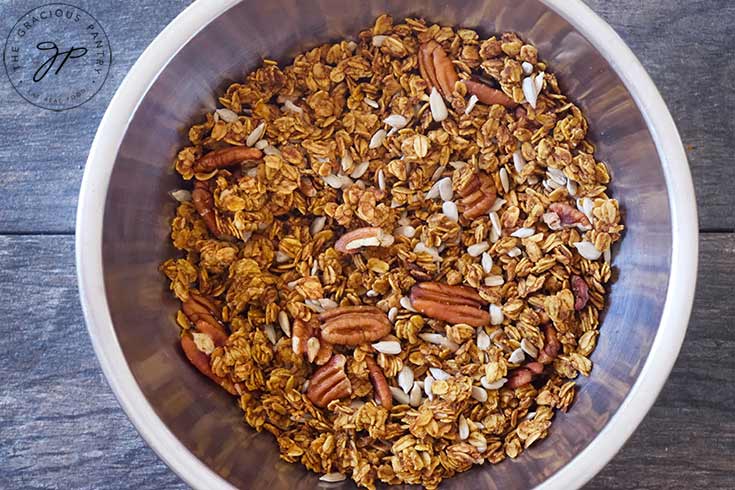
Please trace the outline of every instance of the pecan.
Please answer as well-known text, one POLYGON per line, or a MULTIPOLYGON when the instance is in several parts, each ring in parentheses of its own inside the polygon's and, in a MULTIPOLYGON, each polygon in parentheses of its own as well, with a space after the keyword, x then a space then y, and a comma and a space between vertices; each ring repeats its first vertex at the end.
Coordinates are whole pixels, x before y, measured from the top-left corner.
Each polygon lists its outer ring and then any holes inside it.
POLYGON ((507 108, 513 108, 517 106, 516 102, 502 91, 482 83, 470 80, 465 80, 464 82, 469 93, 475 95, 480 102, 489 105, 499 104, 507 108))
POLYGON ((557 356, 561 348, 561 343, 559 342, 555 328, 549 324, 544 327, 545 340, 545 344, 537 359, 541 364, 550 364, 557 356))
POLYGON ((200 333, 206 334, 211 337, 215 346, 219 347, 223 346, 226 342, 228 338, 227 334, 222 327, 217 324, 212 324, 207 322, 203 320, 198 320, 200 321, 195 322, 196 330, 200 333))
POLYGON ((345 369, 346 357, 341 354, 334 354, 327 363, 315 371, 310 378, 309 385, 306 395, 309 400, 315 405, 322 408, 326 407, 331 401, 349 396, 352 392, 351 384, 346 374, 345 369))
POLYGON ((440 44, 433 40, 430 40, 420 46, 418 54, 418 62, 421 75, 429 84, 429 88, 436 87, 445 98, 449 98, 453 92, 455 84, 458 80, 458 76, 453 64, 440 44))
POLYGON ((543 215, 543 220, 551 230, 555 231, 564 228, 576 227, 583 231, 591 229, 591 224, 585 213, 566 203, 557 202, 551 204, 548 209, 548 212, 543 215))
POLYGON ((213 196, 208 183, 203 181, 196 181, 192 195, 192 201, 196 210, 205 223, 210 232, 216 236, 221 236, 221 231, 217 222, 213 196))
POLYGON ((386 233, 379 227, 364 227, 350 231, 338 239, 334 247, 337 251, 342 253, 351 254, 358 252, 361 247, 386 247, 392 245, 394 241, 394 237, 390 234, 386 233))
POLYGON ((299 188, 302 193, 307 197, 314 197, 317 195, 317 191, 315 187, 311 178, 307 176, 302 176, 299 181, 299 188))
POLYGON ((313 336, 311 328, 307 323, 300 319, 295 319, 292 330, 292 348, 294 353, 298 354, 302 354, 306 352, 306 344, 309 338, 313 336))
POLYGON ((319 315, 321 323, 321 337, 332 344, 354 346, 380 339, 391 332, 393 326, 385 313, 377 307, 369 306, 350 306, 331 309, 319 315))
POLYGON ((247 160, 259 160, 262 156, 262 152, 255 148, 239 146, 216 150, 208 153, 197 160, 193 165, 194 172, 199 173, 204 173, 211 172, 217 169, 226 168, 247 160))
POLYGON ((445 284, 430 282, 423 282, 413 286, 410 292, 411 305, 426 316, 453 324, 463 323, 477 327, 488 325, 490 321, 490 313, 483 308, 487 304, 475 290, 469 287, 457 285, 453 286, 445 284))
POLYGON ((578 311, 582 310, 586 305, 589 299, 589 288, 585 280, 581 277, 576 275, 572 275, 570 279, 571 287, 575 298, 574 309, 578 311))
POLYGON ((221 318, 219 308, 211 298, 193 292, 189 292, 189 297, 186 301, 182 302, 182 311, 192 323, 203 321, 219 327, 221 318))
POLYGON ((190 291, 189 297, 186 301, 182 302, 182 310, 186 316, 195 326, 195 330, 188 332, 189 337, 192 337, 194 333, 207 335, 210 338, 214 347, 220 347, 224 346, 228 338, 225 328, 221 323, 218 305, 210 298, 190 291))
POLYGON ((392 406, 392 394, 390 390, 384 374, 372 357, 368 356, 365 359, 366 361, 370 380, 373 386, 376 401, 387 410, 391 410, 392 406))
POLYGON ((306 355, 309 362, 313 362, 319 365, 325 364, 330 358, 332 354, 332 344, 323 339, 320 339, 320 333, 318 325, 315 321, 307 323, 300 319, 296 319, 293 326, 292 333, 292 348, 295 353, 306 355))
POLYGON ((547 313, 542 309, 538 310, 534 310, 538 316, 541 323, 543 324, 551 322, 551 320, 547 313))
POLYGON ((543 373, 544 365, 538 362, 530 362, 523 367, 513 370, 510 374, 507 382, 505 386, 509 388, 516 388, 528 384, 539 375, 543 373))
POLYGON ((497 196, 495 186, 491 177, 483 173, 474 175, 459 192, 461 199, 459 202, 464 217, 468 219, 473 219, 488 213, 495 201, 497 196))
POLYGON ((204 352, 200 351, 193 338, 191 333, 185 332, 181 339, 181 346, 184 353, 187 358, 197 369, 200 372, 221 386, 231 394, 236 395, 237 392, 233 383, 229 380, 218 376, 211 370, 210 363, 210 356, 204 352))
POLYGON ((432 279, 432 275, 427 272, 417 264, 409 262, 405 263, 405 265, 408 269, 411 276, 419 281, 429 281, 432 279))
POLYGON ((544 369, 544 367, 541 363, 537 362, 529 362, 525 367, 530 370, 533 374, 538 375, 542 374, 544 369))
POLYGON ((433 55, 433 51, 441 46, 434 40, 430 40, 419 47, 418 54, 418 64, 420 73, 423 79, 427 81, 429 87, 438 87, 438 83, 434 69, 433 55))
POLYGON ((509 376, 507 382, 505 386, 512 389, 528 384, 532 381, 533 376, 530 370, 523 368, 519 368, 512 371, 509 376))

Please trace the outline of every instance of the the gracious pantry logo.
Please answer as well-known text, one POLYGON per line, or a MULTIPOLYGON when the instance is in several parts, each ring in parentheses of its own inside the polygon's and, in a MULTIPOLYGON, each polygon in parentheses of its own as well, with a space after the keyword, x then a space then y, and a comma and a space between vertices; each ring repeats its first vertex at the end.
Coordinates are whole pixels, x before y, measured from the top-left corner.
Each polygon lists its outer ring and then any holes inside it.
POLYGON ((92 15, 79 7, 62 3, 52 3, 32 9, 20 18, 9 33, 3 54, 3 59, 8 78, 15 89, 26 101, 43 108, 58 111, 74 108, 91 99, 102 87, 109 72, 111 61, 111 52, 108 38, 102 27, 92 15))

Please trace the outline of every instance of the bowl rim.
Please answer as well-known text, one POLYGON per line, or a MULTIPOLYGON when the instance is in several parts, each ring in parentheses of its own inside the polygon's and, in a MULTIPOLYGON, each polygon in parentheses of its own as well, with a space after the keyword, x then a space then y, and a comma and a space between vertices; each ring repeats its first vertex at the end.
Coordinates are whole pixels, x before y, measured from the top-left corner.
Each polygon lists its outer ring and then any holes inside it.
MULTIPOLYGON (((618 451, 635 430, 655 401, 676 360, 686 332, 695 290, 698 258, 698 225, 695 195, 685 152, 674 122, 660 94, 638 59, 611 27, 580 0, 538 0, 566 20, 592 44, 616 72, 636 103, 650 131, 661 161, 668 193, 671 216, 672 242, 671 269, 665 302, 657 332, 641 372, 620 406, 605 426, 583 450, 536 488, 544 490, 578 488, 591 479, 618 451)), ((106 296, 103 276, 102 247, 103 218, 109 182, 117 153, 130 121, 151 85, 179 49, 211 22, 242 0, 199 0, 184 9, 148 46, 130 70, 113 97, 100 123, 88 156, 80 190, 76 219, 76 264, 82 310, 94 350, 108 382, 128 418, 147 443, 168 466, 191 487, 203 489, 233 489, 232 485, 212 470, 187 449, 159 418, 136 382, 124 356, 113 326, 106 296)))

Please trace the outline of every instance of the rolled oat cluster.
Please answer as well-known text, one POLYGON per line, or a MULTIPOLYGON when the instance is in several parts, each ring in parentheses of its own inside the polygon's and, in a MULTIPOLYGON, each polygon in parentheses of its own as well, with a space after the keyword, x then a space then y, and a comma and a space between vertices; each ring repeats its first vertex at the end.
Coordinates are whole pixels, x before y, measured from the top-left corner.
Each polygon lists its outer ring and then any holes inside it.
POLYGON ((184 354, 199 371, 235 396, 250 426, 273 433, 284 460, 301 463, 330 482, 350 477, 359 485, 373 489, 377 480, 392 484, 411 483, 435 489, 441 480, 478 464, 513 458, 548 433, 555 409, 566 411, 574 399, 576 375, 589 375, 610 268, 610 248, 623 231, 617 201, 607 196, 608 167, 596 160, 583 113, 562 94, 556 78, 538 58, 536 49, 511 32, 484 40, 473 30, 432 25, 415 18, 396 24, 385 14, 355 40, 326 44, 299 55, 284 69, 269 60, 219 97, 222 106, 188 131, 191 145, 179 151, 174 167, 192 187, 171 193, 180 203, 172 223, 172 242, 183 254, 161 265, 182 308, 177 317, 184 354))

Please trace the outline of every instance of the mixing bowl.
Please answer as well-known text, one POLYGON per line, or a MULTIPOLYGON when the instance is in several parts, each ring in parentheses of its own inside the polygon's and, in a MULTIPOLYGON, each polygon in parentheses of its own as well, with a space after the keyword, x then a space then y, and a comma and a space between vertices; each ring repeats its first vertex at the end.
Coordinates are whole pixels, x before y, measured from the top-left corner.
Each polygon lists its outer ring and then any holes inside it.
MULTIPOLYGON (((202 0, 191 5, 162 32, 140 58, 116 93, 101 123, 89 155, 80 196, 77 220, 77 262, 82 304, 94 348, 111 387, 136 428, 161 458, 193 488, 304 489, 316 486, 318 477, 299 466, 281 462, 272 436, 250 431, 230 396, 192 369, 177 348, 178 333, 173 318, 178 306, 157 266, 173 253, 167 236, 175 205, 166 192, 182 186, 169 163, 186 140, 186 128, 216 106, 217 94, 267 57, 283 61, 319 43, 355 34, 385 11, 397 18, 414 15, 445 24, 472 27, 484 35, 510 30, 535 44, 570 96, 587 114, 600 159, 607 162, 613 175, 612 193, 621 203, 627 232, 613 256, 618 278, 613 284, 590 377, 580 379, 577 399, 569 413, 557 415, 549 437, 515 460, 475 468, 446 481, 442 488, 570 488, 582 485, 613 456, 648 411, 669 374, 684 337, 695 287, 697 252, 697 220, 691 179, 682 145, 666 106, 639 62, 612 29, 580 2, 567 0, 268 0, 264 1, 202 0)), ((332 486, 352 487, 349 481, 332 486)))

